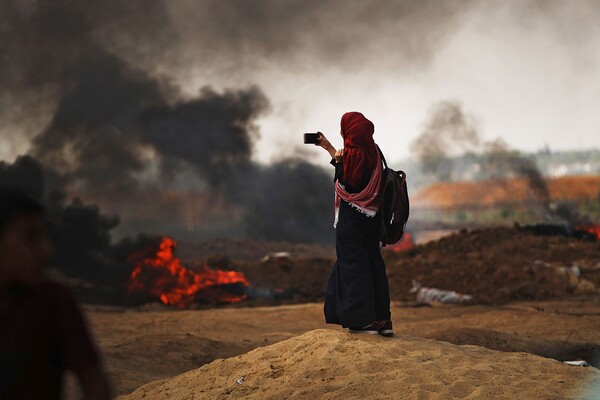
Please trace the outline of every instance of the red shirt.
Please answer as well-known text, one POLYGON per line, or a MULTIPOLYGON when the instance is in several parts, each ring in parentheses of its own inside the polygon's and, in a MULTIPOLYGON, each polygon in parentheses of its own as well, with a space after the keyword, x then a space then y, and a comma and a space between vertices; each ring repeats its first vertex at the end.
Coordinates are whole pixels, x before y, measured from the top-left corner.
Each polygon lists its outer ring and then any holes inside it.
POLYGON ((60 399, 63 374, 67 369, 80 373, 84 368, 98 363, 98 353, 91 339, 82 314, 69 290, 61 285, 51 282, 46 282, 34 288, 15 288, 9 296, 11 305, 8 310, 0 313, 0 399, 60 399))

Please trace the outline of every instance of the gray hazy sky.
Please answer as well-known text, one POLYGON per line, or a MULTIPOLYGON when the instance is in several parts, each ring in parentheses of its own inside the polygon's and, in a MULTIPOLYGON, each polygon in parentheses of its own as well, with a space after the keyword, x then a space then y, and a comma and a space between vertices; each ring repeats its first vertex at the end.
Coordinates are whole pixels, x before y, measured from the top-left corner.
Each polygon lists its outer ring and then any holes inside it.
MULTIPOLYGON (((327 161, 325 153, 301 144, 302 132, 322 130, 340 147, 339 120, 345 111, 361 111, 375 123, 377 140, 391 160, 408 157, 410 144, 420 133, 433 104, 445 100, 460 101, 464 111, 474 116, 483 140, 502 138, 511 146, 521 150, 534 151, 547 145, 554 150, 600 148, 600 114, 597 110, 600 96, 600 2, 592 0, 538 1, 361 1, 213 1, 175 0, 154 8, 151 20, 137 12, 135 21, 116 14, 94 30, 94 37, 102 41, 107 49, 137 68, 168 79, 192 98, 206 84, 218 89, 258 85, 270 100, 271 110, 257 121, 262 136, 255 142, 254 158, 267 163, 296 153, 316 162, 327 161)), ((10 159, 28 149, 30 139, 48 123, 53 111, 52 92, 41 94, 39 115, 22 124, 22 119, 14 117, 1 127, 0 159, 10 159)))
MULTIPOLYGON (((260 84, 272 102, 272 111, 260 121, 262 136, 256 147, 255 156, 263 161, 294 151, 306 152, 324 160, 326 156, 311 149, 297 148, 302 132, 320 130, 333 137, 339 146, 339 118, 344 111, 360 110, 376 124, 376 139, 393 160, 409 156, 409 143, 419 135, 432 105, 443 100, 459 100, 464 111, 476 117, 482 138, 489 140, 501 137, 511 146, 527 151, 534 151, 548 145, 553 150, 600 148, 600 1, 570 1, 507 1, 433 2, 419 8, 417 1, 402 10, 388 6, 399 2, 368 2, 369 8, 350 7, 351 15, 328 9, 309 12, 303 24, 294 24, 301 39, 290 41, 289 48, 256 50, 252 30, 248 39, 241 38, 240 55, 231 58, 232 71, 243 71, 239 77, 226 76, 218 82, 225 85, 232 81, 260 84), (370 22, 366 25, 358 23, 362 18, 370 22), (316 15, 322 16, 313 24, 316 15)), ((290 31, 265 24, 260 39, 280 41, 290 31)), ((198 72, 183 85, 192 90, 203 82, 213 79, 210 71, 198 72)))

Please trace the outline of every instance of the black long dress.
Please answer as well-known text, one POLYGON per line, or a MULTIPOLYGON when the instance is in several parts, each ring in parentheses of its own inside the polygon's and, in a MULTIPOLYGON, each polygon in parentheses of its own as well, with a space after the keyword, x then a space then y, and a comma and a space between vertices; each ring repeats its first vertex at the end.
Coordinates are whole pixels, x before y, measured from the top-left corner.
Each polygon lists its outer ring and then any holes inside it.
MULTIPOLYGON (((384 261, 381 256, 379 241, 380 217, 379 213, 374 217, 368 217, 341 199, 338 222, 336 229, 336 246, 337 260, 332 267, 326 290, 324 309, 326 323, 338 324, 344 327, 359 327, 367 325, 374 321, 391 320, 389 289, 384 261)), ((351 193, 356 193, 363 189, 369 181, 372 171, 365 171, 364 175, 355 189, 344 183, 343 176, 343 164, 332 160, 331 164, 336 168, 335 179, 340 181, 345 186, 345 190, 351 193)))

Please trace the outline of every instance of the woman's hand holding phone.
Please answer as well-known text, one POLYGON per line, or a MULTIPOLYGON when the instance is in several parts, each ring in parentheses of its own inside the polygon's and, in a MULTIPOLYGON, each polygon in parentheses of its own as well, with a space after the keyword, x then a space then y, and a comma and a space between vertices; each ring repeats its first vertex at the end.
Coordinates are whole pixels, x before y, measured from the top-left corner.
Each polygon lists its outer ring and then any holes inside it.
POLYGON ((331 158, 335 158, 336 153, 336 149, 334 148, 326 137, 322 132, 318 132, 319 136, 319 141, 314 145, 324 148, 330 154, 331 158))

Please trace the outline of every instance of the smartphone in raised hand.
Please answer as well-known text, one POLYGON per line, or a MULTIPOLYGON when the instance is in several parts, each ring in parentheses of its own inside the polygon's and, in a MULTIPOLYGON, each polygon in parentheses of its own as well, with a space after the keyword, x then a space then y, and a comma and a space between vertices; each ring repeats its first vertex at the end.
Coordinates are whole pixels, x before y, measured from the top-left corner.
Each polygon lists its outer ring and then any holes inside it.
POLYGON ((319 133, 304 133, 304 143, 307 144, 318 144, 320 139, 319 138, 319 133))

